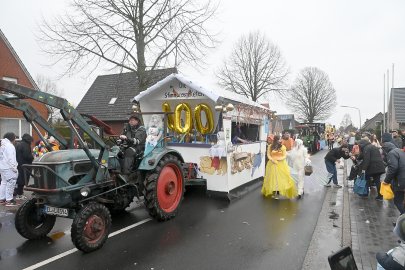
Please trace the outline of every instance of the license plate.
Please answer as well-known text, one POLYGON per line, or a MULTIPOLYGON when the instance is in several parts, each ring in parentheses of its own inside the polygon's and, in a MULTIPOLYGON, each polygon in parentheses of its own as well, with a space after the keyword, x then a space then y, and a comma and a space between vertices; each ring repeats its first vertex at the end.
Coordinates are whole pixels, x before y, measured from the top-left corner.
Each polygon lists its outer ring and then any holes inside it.
POLYGON ((68 209, 53 207, 45 205, 45 213, 51 215, 61 216, 66 217, 70 214, 69 213, 68 209))

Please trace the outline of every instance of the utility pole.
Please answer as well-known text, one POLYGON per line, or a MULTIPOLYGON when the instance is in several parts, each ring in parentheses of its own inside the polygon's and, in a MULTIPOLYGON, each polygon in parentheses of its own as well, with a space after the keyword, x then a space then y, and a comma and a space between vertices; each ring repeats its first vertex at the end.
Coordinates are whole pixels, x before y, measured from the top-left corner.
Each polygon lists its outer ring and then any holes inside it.
MULTIPOLYGON (((394 63, 392 63, 392 76, 391 89, 390 93, 392 93, 392 88, 394 88, 394 63)), ((391 118, 390 123, 391 129, 393 125, 392 121, 394 118, 392 114, 396 113, 395 112, 395 110, 391 110, 391 118)), ((392 104, 394 102, 393 100, 392 104)))
POLYGON ((390 132, 391 128, 391 120, 390 103, 390 97, 389 80, 389 69, 387 69, 387 100, 387 122, 388 120, 387 127, 387 132, 390 132))
POLYGON ((385 98, 386 97, 385 90, 385 74, 384 72, 384 76, 383 91, 383 132, 386 132, 386 111, 385 107, 386 103, 385 98))

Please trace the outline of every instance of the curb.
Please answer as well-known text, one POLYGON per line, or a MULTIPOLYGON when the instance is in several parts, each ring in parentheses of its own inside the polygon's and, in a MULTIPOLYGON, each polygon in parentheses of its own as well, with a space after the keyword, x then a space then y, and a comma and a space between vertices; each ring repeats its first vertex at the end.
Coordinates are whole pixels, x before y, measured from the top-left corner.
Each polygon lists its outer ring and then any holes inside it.
MULTIPOLYGON (((348 200, 348 191, 346 187, 338 189, 330 187, 325 191, 324 200, 322 206, 312 237, 311 241, 306 254, 302 268, 303 270, 324 269, 330 269, 328 258, 329 255, 334 253, 342 248, 343 241, 348 242, 346 231, 348 230, 346 224, 350 225, 349 216, 349 207, 347 203, 344 207, 344 200, 348 200)), ((341 177, 345 175, 344 170, 338 169, 338 176, 341 177)))
POLYGON ((351 248, 352 244, 351 228, 350 209, 350 204, 349 187, 347 179, 347 160, 344 160, 343 179, 344 186, 343 199, 342 223, 342 239, 341 243, 342 247, 350 246, 351 248))

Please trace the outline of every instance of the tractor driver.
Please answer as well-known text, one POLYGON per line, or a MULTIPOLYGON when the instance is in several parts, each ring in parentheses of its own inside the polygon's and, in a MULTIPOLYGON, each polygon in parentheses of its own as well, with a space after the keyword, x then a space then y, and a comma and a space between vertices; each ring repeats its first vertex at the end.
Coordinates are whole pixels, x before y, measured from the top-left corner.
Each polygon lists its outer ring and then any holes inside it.
POLYGON ((147 135, 146 134, 146 129, 141 124, 141 118, 139 114, 135 113, 130 116, 128 124, 124 128, 122 135, 120 135, 120 139, 125 140, 128 146, 125 150, 123 157, 124 158, 122 166, 122 173, 129 176, 136 157, 142 156, 145 148, 145 143, 147 135))

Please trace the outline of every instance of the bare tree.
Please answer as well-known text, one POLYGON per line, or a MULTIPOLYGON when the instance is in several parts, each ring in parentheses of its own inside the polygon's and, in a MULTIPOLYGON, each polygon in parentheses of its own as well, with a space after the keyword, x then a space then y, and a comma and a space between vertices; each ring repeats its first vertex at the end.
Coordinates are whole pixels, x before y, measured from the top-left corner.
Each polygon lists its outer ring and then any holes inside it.
MULTIPOLYGON (((41 91, 51 94, 56 96, 63 97, 64 93, 64 91, 63 90, 58 88, 56 84, 50 78, 43 75, 37 75, 36 80, 38 86, 41 91)), ((48 122, 52 124, 56 119, 61 117, 59 110, 51 106, 47 106, 48 111, 49 113, 49 117, 48 122)))
POLYGON ((286 101, 286 105, 292 110, 297 113, 300 118, 308 122, 312 122, 327 119, 332 113, 336 106, 336 94, 332 84, 329 79, 328 75, 323 71, 315 67, 306 67, 301 71, 296 80, 289 93, 288 98, 286 101))
POLYGON ((340 126, 344 128, 345 130, 348 126, 352 125, 352 122, 350 114, 346 114, 343 116, 342 123, 341 121, 340 126))
POLYGON ((285 81, 289 72, 285 61, 282 56, 280 49, 273 43, 267 39, 265 35, 259 32, 253 32, 240 38, 236 44, 230 58, 224 62, 223 67, 218 71, 217 76, 219 80, 219 84, 229 90, 242 95, 254 101, 266 96, 270 91, 279 91, 285 88, 285 81))
POLYGON ((63 60, 68 64, 66 74, 76 71, 81 71, 91 65, 93 71, 101 63, 108 63, 111 68, 119 67, 137 73, 140 88, 144 89, 148 82, 145 74, 145 70, 154 70, 163 66, 176 66, 183 61, 198 63, 204 57, 206 49, 214 47, 216 43, 214 36, 208 29, 207 22, 215 15, 217 8, 211 1, 184 0, 73 0, 70 10, 63 16, 56 17, 53 22, 44 20, 40 28, 40 33, 39 37, 44 51, 56 57, 56 62, 63 60))

